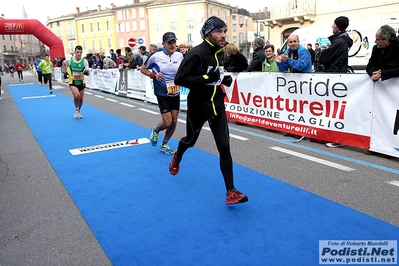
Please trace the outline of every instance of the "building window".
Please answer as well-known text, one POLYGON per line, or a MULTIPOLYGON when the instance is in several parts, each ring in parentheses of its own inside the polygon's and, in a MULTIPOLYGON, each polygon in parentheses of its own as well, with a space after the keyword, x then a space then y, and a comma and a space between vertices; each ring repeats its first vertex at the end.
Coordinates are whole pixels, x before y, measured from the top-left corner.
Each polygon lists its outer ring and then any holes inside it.
POLYGON ((124 10, 124 18, 125 20, 129 19, 129 11, 128 10, 124 10))
POLYGON ((81 26, 81 30, 83 34, 85 31, 85 27, 84 26, 86 25, 82 24, 81 26))
POLYGON ((126 31, 124 32, 130 32, 130 23, 128 22, 126 22, 126 31))
POLYGON ((171 22, 171 27, 170 25, 171 31, 177 31, 178 29, 178 24, 175 20, 174 22, 171 22))
POLYGON ((172 18, 176 18, 177 14, 176 16, 176 7, 171 7, 170 10, 170 17, 172 18))
POLYGON ((213 13, 213 9, 211 5, 209 9, 210 15, 211 17, 213 13))
POLYGON ((236 14, 233 14, 232 16, 232 20, 236 20, 237 18, 236 14))
POLYGON ((187 36, 187 40, 188 42, 192 42, 192 35, 190 32, 187 36))
POLYGON ((233 43, 235 43, 236 45, 237 41, 237 36, 233 36, 233 43))
POLYGON ((117 32, 123 32, 124 30, 123 23, 118 23, 117 26, 117 32))
POLYGON ((122 12, 120 9, 117 13, 117 20, 122 20, 122 12))
POLYGON ((83 40, 82 46, 85 51, 86 49, 86 40, 83 40))
POLYGON ((94 30, 93 23, 90 23, 90 31, 93 32, 94 30))
POLYGON ((187 23, 187 28, 190 29, 194 29, 195 27, 195 21, 193 20, 189 20, 187 23))
POLYGON ((141 31, 145 31, 146 29, 146 25, 144 20, 140 20, 140 29, 141 31))
POLYGON ((70 46, 70 50, 72 54, 74 51, 74 47, 75 49, 74 44, 74 42, 72 41, 69 42, 70 46))
MULTIPOLYGON (((6 45, 4 45, 3 48, 3 52, 7 51, 6 50, 6 45)), ((4 36, 3 35, 3 37, 4 37, 4 36)))
POLYGON ((56 23, 57 27, 61 26, 60 25, 60 22, 58 20, 56 23))
POLYGON ((99 39, 99 52, 103 52, 103 50, 102 39, 99 39))
POLYGON ((162 23, 156 23, 156 31, 158 32, 162 32, 163 31, 162 28, 162 23))
POLYGON ((235 32, 237 31, 237 27, 236 24, 233 24, 232 27, 232 31, 235 32))
POLYGON ((220 17, 220 8, 217 9, 218 17, 220 17))
POLYGON ((109 48, 111 48, 112 44, 111 38, 107 38, 107 43, 109 48))
POLYGON ((131 9, 132 13, 132 19, 136 19, 136 9, 134 8, 131 9))
POLYGON ((91 42, 92 42, 92 46, 91 44, 93 53, 95 52, 95 41, 93 38, 91 42))
POLYGON ((97 31, 100 31, 101 30, 100 23, 101 22, 97 22, 97 31))
POLYGON ((140 18, 144 18, 145 12, 143 7, 140 7, 139 10, 139 16, 140 18))
POLYGON ((132 31, 136 32, 138 30, 137 25, 137 21, 133 21, 132 24, 132 31))
POLYGON ((73 31, 72 27, 69 27, 68 29, 69 35, 69 39, 73 39, 74 37, 73 31))
POLYGON ((106 30, 110 30, 110 22, 108 21, 106 21, 106 30))

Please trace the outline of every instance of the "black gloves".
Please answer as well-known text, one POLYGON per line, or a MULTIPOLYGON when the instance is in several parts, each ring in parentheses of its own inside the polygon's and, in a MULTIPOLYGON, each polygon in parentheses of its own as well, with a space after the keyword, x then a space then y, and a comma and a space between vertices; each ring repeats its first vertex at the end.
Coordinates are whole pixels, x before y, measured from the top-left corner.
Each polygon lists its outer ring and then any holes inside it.
POLYGON ((213 67, 213 68, 209 70, 209 72, 205 75, 209 78, 205 80, 209 83, 210 83, 218 81, 220 77, 220 73, 219 68, 213 67))
POLYGON ((90 74, 89 70, 86 70, 82 73, 87 76, 90 74))
POLYGON ((224 85, 225 85, 229 87, 230 87, 230 84, 231 86, 233 80, 231 76, 227 75, 226 77, 225 75, 221 83, 224 85))
POLYGON ((66 72, 62 73, 64 74, 64 79, 68 79, 68 73, 66 72))

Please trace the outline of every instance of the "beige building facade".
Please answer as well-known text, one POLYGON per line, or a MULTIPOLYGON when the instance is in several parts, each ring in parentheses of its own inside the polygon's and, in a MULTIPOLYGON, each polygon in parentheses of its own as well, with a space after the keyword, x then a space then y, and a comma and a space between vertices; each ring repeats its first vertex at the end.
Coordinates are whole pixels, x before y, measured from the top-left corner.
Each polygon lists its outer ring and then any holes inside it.
MULTIPOLYGON (((364 0, 353 0, 351 1, 345 0, 271 0, 270 19, 260 20, 265 26, 269 28, 270 33, 269 40, 278 48, 295 29, 302 28, 319 27, 327 30, 327 36, 332 34, 332 26, 335 18, 339 16, 346 16, 350 19, 349 27, 367 29, 374 31, 380 26, 384 24, 389 24, 398 30, 399 20, 399 1, 387 0, 383 2, 364 0)), ((373 44, 374 38, 371 42, 373 44)))

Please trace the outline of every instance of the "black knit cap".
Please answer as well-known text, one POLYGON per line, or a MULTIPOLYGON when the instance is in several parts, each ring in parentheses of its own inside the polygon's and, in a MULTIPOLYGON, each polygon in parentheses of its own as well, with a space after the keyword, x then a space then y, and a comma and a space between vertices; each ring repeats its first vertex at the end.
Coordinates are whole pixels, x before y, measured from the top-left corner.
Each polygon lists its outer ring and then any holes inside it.
POLYGON ((345 31, 346 29, 349 25, 349 20, 348 18, 344 16, 339 16, 341 17, 337 17, 334 21, 334 22, 338 28, 342 31, 345 31))
POLYGON ((219 18, 215 16, 210 16, 205 22, 201 30, 201 37, 204 39, 208 36, 210 35, 218 29, 227 28, 227 24, 222 20, 219 18))

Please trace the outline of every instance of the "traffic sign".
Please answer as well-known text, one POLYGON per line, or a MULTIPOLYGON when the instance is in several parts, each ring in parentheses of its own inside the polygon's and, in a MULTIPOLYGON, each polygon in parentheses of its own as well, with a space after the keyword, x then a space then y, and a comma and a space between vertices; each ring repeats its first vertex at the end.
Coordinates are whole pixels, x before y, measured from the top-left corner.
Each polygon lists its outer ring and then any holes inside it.
POLYGON ((137 41, 138 44, 143 45, 144 43, 144 39, 143 38, 139 38, 137 41))
POLYGON ((134 38, 130 38, 128 41, 128 45, 133 48, 134 46, 135 48, 135 46, 137 42, 138 41, 134 38))

